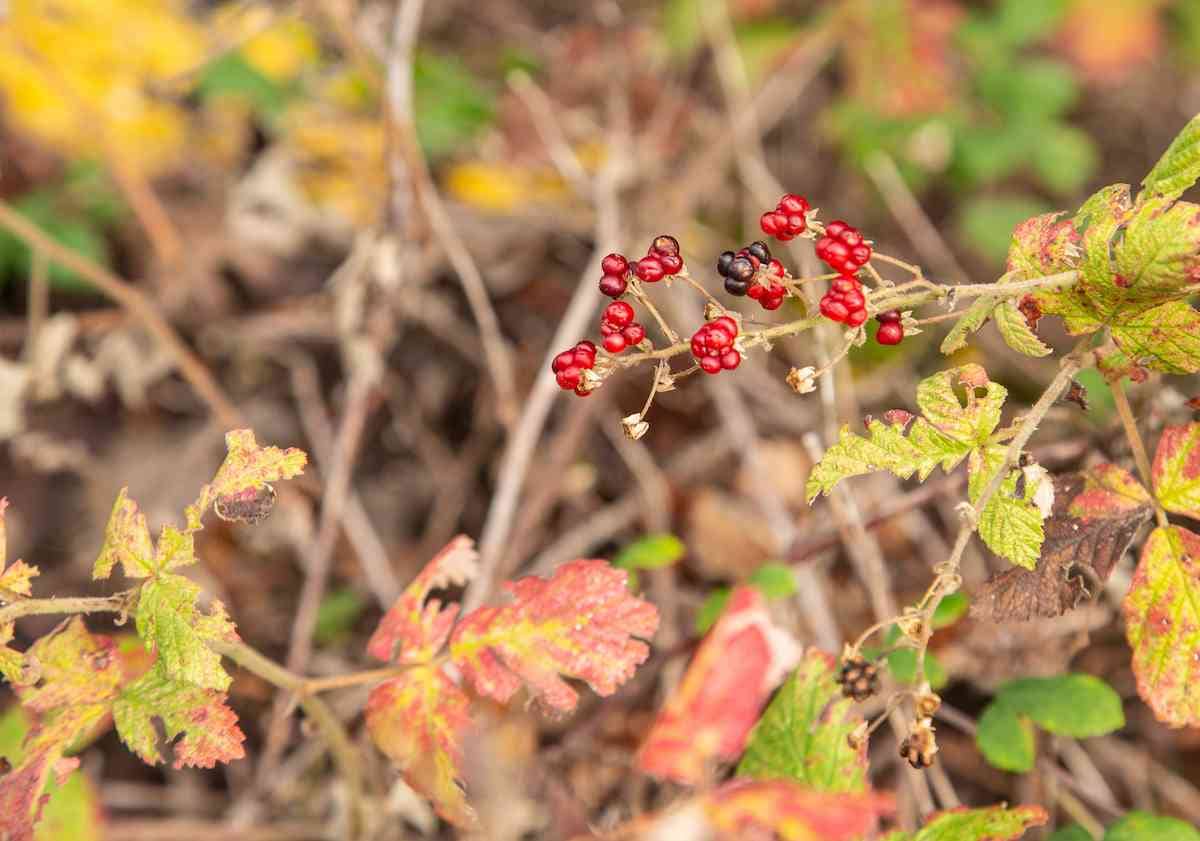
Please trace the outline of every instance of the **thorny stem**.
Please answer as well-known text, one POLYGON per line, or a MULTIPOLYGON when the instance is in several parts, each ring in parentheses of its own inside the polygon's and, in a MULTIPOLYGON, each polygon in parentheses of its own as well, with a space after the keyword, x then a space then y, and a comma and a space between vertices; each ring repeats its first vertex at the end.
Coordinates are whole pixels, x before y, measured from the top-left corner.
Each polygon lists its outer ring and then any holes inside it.
MULTIPOLYGON (((1139 431, 1127 396, 1119 379, 1110 383, 1115 406, 1123 428, 1125 436, 1131 448, 1139 474, 1146 488, 1153 487, 1151 465, 1145 445, 1139 431)), ((1170 525, 1164 510, 1155 498, 1155 512, 1158 525, 1165 528, 1170 525)))
POLYGON ((1016 464, 1034 432, 1051 408, 1069 387, 1075 376, 1084 366, 1089 354, 1087 349, 1091 337, 1085 337, 1063 358, 1059 371, 1035 404, 1020 420, 1019 429, 1006 449, 1003 463, 983 489, 974 505, 966 509, 964 519, 949 557, 937 567, 935 579, 917 606, 915 617, 920 619, 916 632, 917 661, 915 675, 924 675, 925 656, 932 633, 932 614, 942 597, 957 590, 961 582, 959 571, 962 557, 971 537, 977 529, 980 515, 1016 464))

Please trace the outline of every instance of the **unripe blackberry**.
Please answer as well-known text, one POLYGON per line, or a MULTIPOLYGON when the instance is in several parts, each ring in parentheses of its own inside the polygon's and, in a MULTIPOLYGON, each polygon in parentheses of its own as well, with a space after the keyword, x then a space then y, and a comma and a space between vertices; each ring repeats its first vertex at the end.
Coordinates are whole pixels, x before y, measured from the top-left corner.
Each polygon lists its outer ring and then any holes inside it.
POLYGON ((659 235, 652 241, 651 250, 660 256, 671 255, 678 255, 680 251, 680 246, 678 240, 672 236, 668 235, 659 235))
POLYGON ((731 262, 728 269, 727 277, 748 283, 752 280, 755 273, 756 268, 750 257, 744 256, 736 256, 731 262))
POLYGON ((732 277, 726 277, 724 281, 724 288, 730 294, 736 296, 745 296, 750 286, 748 282, 732 277))
POLYGON ((724 277, 728 276, 730 265, 734 261, 736 254, 732 251, 724 251, 719 255, 716 266, 718 274, 724 277))
POLYGON ((761 241, 756 241, 747 246, 747 251, 761 262, 768 262, 771 258, 771 254, 766 244, 761 241))
POLYGON ((879 688, 878 667, 873 663, 867 662, 859 656, 845 661, 842 666, 836 681, 841 685, 842 694, 859 702, 866 700, 878 692, 879 688))

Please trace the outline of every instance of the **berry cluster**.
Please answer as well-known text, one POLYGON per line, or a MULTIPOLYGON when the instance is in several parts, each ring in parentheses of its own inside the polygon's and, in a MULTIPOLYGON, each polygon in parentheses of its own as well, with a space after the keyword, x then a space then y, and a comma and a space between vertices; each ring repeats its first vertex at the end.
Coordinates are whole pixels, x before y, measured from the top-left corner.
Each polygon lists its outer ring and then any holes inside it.
POLYGON ((865 701, 879 691, 878 667, 873 663, 866 661, 860 657, 845 660, 842 666, 837 678, 844 696, 859 702, 865 701))
POLYGON ((635 311, 631 305, 623 301, 614 301, 607 306, 602 315, 600 331, 603 336, 603 346, 609 353, 618 354, 628 347, 638 345, 645 337, 645 328, 635 320, 635 311))
POLYGON ((904 329, 900 312, 894 309, 876 314, 876 320, 881 323, 875 338, 880 345, 895 345, 900 343, 904 337, 904 329))
POLYGON ((733 344, 739 332, 737 323, 732 317, 725 315, 707 322, 699 328, 691 338, 691 350, 701 369, 708 374, 715 374, 723 370, 734 370, 740 363, 742 357, 733 344))
POLYGON ((779 201, 775 210, 764 213, 760 218, 760 227, 764 233, 781 241, 788 241, 807 230, 807 220, 806 216, 810 209, 808 201, 802 196, 786 193, 779 201))
POLYGON ((865 296, 863 295, 861 283, 853 276, 841 276, 834 280, 829 289, 820 301, 820 312, 829 319, 853 327, 857 327, 864 323, 867 317, 865 296))
POLYGON ((737 296, 748 296, 757 301, 764 309, 773 310, 780 308, 787 291, 782 282, 787 273, 783 265, 778 259, 773 259, 766 244, 760 241, 755 242, 737 252, 729 251, 723 252, 718 259, 717 272, 725 278, 724 285, 728 293, 737 296))
POLYGON ((585 385, 583 372, 594 367, 596 358, 596 347, 592 342, 585 340, 577 343, 574 347, 555 356, 552 363, 552 370, 556 375, 556 381, 563 390, 574 390, 577 395, 585 396, 591 392, 585 385))
POLYGON ((625 292, 628 284, 627 279, 629 271, 629 265, 627 259, 619 253, 610 253, 602 259, 601 266, 603 274, 599 284, 599 288, 602 294, 612 298, 617 298, 625 292))
POLYGON ((645 256, 634 265, 634 272, 640 280, 650 283, 657 282, 665 276, 678 274, 683 268, 683 261, 680 255, 680 247, 678 241, 670 235, 659 235, 652 242, 645 256))
POLYGON ((863 239, 861 232, 841 220, 834 220, 826 226, 825 235, 816 242, 815 248, 816 256, 838 273, 845 276, 854 276, 870 259, 873 250, 863 239))

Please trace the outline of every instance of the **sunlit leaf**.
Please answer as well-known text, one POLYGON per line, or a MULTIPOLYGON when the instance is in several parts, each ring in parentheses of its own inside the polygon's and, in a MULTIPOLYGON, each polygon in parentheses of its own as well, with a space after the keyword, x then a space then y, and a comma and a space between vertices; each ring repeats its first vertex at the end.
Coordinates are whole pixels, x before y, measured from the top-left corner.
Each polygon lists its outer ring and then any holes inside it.
POLYGON ((1155 495, 1166 510, 1200 520, 1200 423, 1192 423, 1185 426, 1169 427, 1162 432, 1156 452, 1152 472, 1155 495))

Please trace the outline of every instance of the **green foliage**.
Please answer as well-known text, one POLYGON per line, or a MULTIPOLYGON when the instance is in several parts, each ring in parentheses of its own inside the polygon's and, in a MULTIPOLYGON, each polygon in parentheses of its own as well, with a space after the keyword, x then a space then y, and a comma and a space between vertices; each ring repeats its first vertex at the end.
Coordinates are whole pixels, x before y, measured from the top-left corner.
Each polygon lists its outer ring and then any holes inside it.
POLYGON ((1035 758, 1033 723, 1051 733, 1078 738, 1089 738, 1113 732, 1124 726, 1125 721, 1119 695, 1103 681, 1093 676, 1080 674, 1068 674, 1049 678, 1028 678, 1012 681, 1001 686, 993 700, 984 711, 978 725, 977 744, 989 763, 1004 770, 1024 773, 1032 769, 1035 758))
POLYGON ((280 118, 298 91, 293 86, 281 83, 265 75, 248 62, 240 52, 230 52, 205 66, 196 83, 196 91, 202 98, 233 97, 244 101, 267 122, 274 122, 280 118))
POLYGON ((993 312, 993 317, 1002 338, 1011 349, 1026 356, 1041 357, 1051 354, 1052 349, 1041 341, 1028 323, 1023 313, 1021 313, 1015 300, 1010 298, 999 304, 993 312))
POLYGON ((961 808, 937 813, 916 833, 909 834, 898 832, 887 835, 883 841, 1011 841, 1022 836, 1027 829, 1044 824, 1049 819, 1044 810, 1036 806, 1022 806, 1011 808, 1002 805, 984 808, 974 809, 961 808))
POLYGON ((1058 830, 1048 837, 1048 841, 1095 841, 1089 832, 1082 827, 1076 824, 1058 830))
POLYGON ((1184 821, 1173 818, 1158 816, 1139 811, 1131 811, 1107 828, 1103 841, 1200 841, 1200 830, 1184 821))
POLYGON ((1163 155, 1143 180, 1142 185, 1146 195, 1163 197, 1169 200, 1177 198, 1200 178, 1200 115, 1190 121, 1174 139, 1163 155))
POLYGON ((154 723, 155 719, 160 720, 168 742, 183 737, 175 746, 175 768, 187 766, 211 768, 218 762, 228 762, 242 757, 244 736, 238 727, 236 715, 225 704, 223 695, 191 684, 178 682, 167 677, 163 668, 153 668, 140 678, 124 687, 113 706, 113 715, 118 734, 127 747, 146 763, 153 765, 163 761, 158 747, 159 735, 154 723))
POLYGON ((181 682, 224 691, 232 680, 222 667, 220 656, 208 646, 207 642, 229 639, 235 631, 219 602, 214 604, 212 613, 203 613, 196 604, 201 591, 197 584, 179 575, 162 574, 147 582, 142 587, 135 616, 138 633, 158 655, 159 663, 168 677, 181 682))
MULTIPOLYGON (((785 564, 769 563, 760 567, 749 576, 746 583, 756 588, 768 599, 786 598, 794 593, 796 589, 795 575, 785 564)), ((721 587, 713 590, 698 609, 694 622, 694 628, 697 634, 707 633, 724 611, 731 594, 731 588, 721 587)))
POLYGON ((836 677, 836 664, 827 654, 811 648, 801 663, 780 689, 752 731, 745 753, 738 767, 738 775, 767 780, 785 779, 798 782, 815 791, 842 792, 861 792, 866 790, 867 755, 865 742, 857 749, 850 748, 849 737, 864 719, 854 711, 854 700, 842 696, 836 677))
POLYGON ((1026 219, 1044 213, 1049 209, 1045 203, 1029 197, 1000 195, 971 198, 964 202, 959 213, 958 226, 965 241, 972 245, 981 256, 994 263, 1003 259, 1009 246, 1009 233, 1019 223, 1026 219))
POLYGON ((613 566, 629 571, 629 586, 631 590, 638 590, 637 570, 657 569, 672 565, 680 561, 686 553, 686 549, 682 541, 674 535, 666 533, 646 535, 625 546, 613 560, 613 566))
POLYGON ((332 591, 323 599, 318 610, 313 636, 316 641, 323 644, 339 641, 349 634, 354 625, 363 614, 368 606, 366 600, 355 590, 348 588, 340 588, 332 591))
MULTIPOLYGON (((1002 465, 1004 449, 988 443, 998 424, 1008 390, 990 381, 981 366, 970 364, 936 374, 918 384, 917 400, 922 416, 913 416, 900 410, 887 413, 888 423, 870 419, 867 437, 857 436, 844 426, 839 439, 813 468, 805 488, 810 502, 845 478, 885 469, 904 479, 916 474, 922 481, 939 465, 948 472, 968 456, 968 473, 972 504, 977 502, 991 478, 1002 465)), ((991 550, 1017 564, 1031 568, 1036 563, 1042 540, 1042 511, 1033 503, 1042 482, 1013 469, 980 513, 980 536, 991 550)))
POLYGON ((426 154, 435 157, 447 154, 474 136, 493 121, 495 110, 494 96, 458 59, 419 50, 413 64, 414 110, 416 129, 419 141, 426 154))

